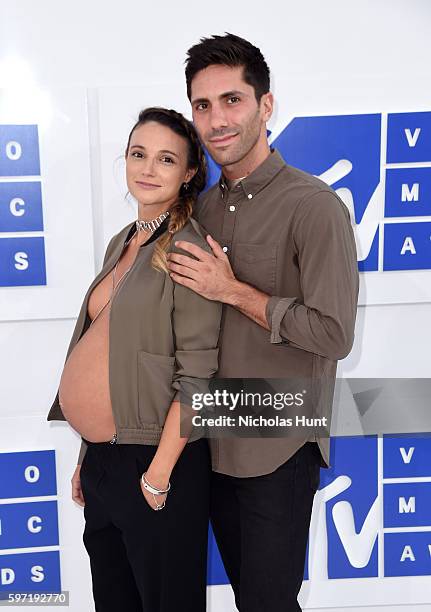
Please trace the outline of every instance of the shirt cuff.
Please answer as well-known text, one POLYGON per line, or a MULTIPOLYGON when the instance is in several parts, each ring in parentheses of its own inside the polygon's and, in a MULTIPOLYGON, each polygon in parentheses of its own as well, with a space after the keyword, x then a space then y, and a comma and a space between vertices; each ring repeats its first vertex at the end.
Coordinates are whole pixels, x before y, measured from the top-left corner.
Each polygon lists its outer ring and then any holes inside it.
POLYGON ((270 343, 276 343, 289 342, 288 340, 280 335, 280 329, 281 323, 287 311, 298 298, 281 298, 277 296, 272 296, 268 301, 265 312, 266 319, 270 329, 270 343))

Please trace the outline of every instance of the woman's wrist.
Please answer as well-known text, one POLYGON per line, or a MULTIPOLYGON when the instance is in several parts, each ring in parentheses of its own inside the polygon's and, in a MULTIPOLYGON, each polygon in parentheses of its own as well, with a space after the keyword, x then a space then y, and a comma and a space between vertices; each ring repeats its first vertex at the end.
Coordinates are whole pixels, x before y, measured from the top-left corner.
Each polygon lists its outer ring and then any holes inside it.
POLYGON ((146 480, 153 486, 157 488, 163 489, 167 487, 172 471, 169 467, 156 464, 151 464, 146 472, 146 480))

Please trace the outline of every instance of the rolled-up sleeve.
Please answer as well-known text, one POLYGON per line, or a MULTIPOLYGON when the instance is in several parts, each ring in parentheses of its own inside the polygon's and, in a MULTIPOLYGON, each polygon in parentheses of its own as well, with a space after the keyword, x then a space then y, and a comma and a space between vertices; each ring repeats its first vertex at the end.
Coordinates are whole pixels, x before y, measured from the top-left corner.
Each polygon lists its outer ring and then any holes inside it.
POLYGON ((190 289, 175 282, 174 290, 173 327, 175 339, 175 350, 176 368, 173 380, 173 386, 177 391, 175 399, 180 400, 180 396, 184 401, 191 400, 193 393, 202 393, 207 389, 208 381, 216 372, 218 368, 218 343, 222 310, 222 303, 206 299, 190 289))
POLYGON ((353 344, 359 286, 356 247, 348 209, 334 192, 323 190, 313 194, 298 206, 293 231, 293 238, 297 252, 301 287, 303 296, 271 296, 266 307, 266 317, 270 331, 270 343, 286 342, 295 347, 335 360, 344 358, 350 351, 353 344))
POLYGON ((79 452, 77 464, 80 465, 82 465, 83 460, 87 450, 88 446, 84 440, 82 440, 79 452))

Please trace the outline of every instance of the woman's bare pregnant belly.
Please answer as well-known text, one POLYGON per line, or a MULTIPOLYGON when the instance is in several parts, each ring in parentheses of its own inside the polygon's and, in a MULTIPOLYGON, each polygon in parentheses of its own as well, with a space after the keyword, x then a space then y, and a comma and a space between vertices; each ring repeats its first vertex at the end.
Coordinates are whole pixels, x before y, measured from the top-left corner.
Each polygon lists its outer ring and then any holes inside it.
POLYGON ((97 442, 110 440, 115 432, 115 424, 112 413, 109 384, 109 316, 110 304, 108 304, 80 339, 71 352, 64 367, 59 386, 59 400, 62 411, 67 421, 81 436, 90 441, 97 442))

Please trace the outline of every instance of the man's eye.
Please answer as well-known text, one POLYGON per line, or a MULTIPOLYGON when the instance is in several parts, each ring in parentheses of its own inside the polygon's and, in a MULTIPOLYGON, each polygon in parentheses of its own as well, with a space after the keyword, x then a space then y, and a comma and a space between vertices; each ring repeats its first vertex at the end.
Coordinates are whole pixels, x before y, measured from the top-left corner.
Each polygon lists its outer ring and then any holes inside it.
POLYGON ((200 103, 196 105, 196 110, 200 111, 202 110, 206 110, 206 109, 208 105, 205 103, 200 103))
POLYGON ((232 96, 228 98, 228 103, 235 103, 239 101, 240 99, 240 98, 236 96, 232 96))

